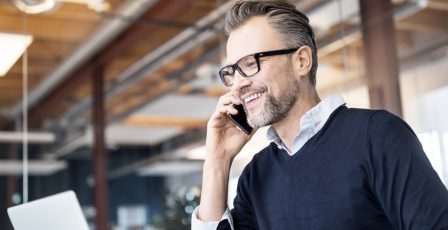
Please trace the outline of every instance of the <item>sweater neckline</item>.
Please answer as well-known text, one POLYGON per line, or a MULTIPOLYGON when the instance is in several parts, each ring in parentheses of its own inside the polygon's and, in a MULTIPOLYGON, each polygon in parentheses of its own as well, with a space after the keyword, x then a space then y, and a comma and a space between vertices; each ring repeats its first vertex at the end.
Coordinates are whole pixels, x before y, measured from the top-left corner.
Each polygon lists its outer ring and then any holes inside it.
POLYGON ((277 148, 279 147, 274 145, 275 149, 276 147, 280 152, 280 154, 289 160, 295 160, 302 157, 308 150, 317 147, 313 143, 317 141, 326 130, 328 127, 332 122, 334 118, 339 112, 343 110, 348 109, 348 108, 345 104, 340 106, 336 109, 331 114, 326 122, 320 130, 303 145, 304 146, 292 155, 290 155, 285 151, 287 150, 279 149, 277 148))

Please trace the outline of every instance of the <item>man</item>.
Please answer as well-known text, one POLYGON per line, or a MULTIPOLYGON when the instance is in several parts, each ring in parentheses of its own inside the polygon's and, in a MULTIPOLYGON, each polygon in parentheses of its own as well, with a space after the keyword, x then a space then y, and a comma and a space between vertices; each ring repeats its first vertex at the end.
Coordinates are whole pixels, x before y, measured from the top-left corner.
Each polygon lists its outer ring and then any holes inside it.
POLYGON ((448 192, 432 168, 412 130, 404 121, 388 112, 347 108, 342 98, 338 95, 320 101, 315 89, 317 62, 317 54, 313 31, 309 26, 307 17, 295 9, 294 5, 272 1, 242 1, 234 4, 227 13, 226 20, 228 66, 221 69, 220 75, 225 85, 231 87, 231 91, 220 98, 215 111, 208 122, 202 192, 200 205, 193 214, 192 229, 388 229, 448 229, 448 192), (240 177, 233 211, 227 211, 227 189, 230 167, 234 158, 251 137, 240 130, 229 120, 228 115, 238 113, 233 106, 239 104, 244 106, 249 124, 255 128, 271 125, 267 135, 271 144, 254 156, 240 177))

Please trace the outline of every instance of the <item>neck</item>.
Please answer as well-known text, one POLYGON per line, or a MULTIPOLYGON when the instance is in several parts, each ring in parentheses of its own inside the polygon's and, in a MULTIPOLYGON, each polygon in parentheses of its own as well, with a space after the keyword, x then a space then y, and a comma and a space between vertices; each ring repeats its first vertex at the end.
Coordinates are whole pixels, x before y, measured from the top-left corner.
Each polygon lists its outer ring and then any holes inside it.
POLYGON ((288 150, 291 151, 293 142, 296 136, 300 129, 300 121, 303 115, 313 107, 317 105, 321 101, 317 94, 314 90, 306 94, 300 95, 298 99, 291 109, 286 117, 279 122, 271 125, 276 131, 278 135, 288 150))

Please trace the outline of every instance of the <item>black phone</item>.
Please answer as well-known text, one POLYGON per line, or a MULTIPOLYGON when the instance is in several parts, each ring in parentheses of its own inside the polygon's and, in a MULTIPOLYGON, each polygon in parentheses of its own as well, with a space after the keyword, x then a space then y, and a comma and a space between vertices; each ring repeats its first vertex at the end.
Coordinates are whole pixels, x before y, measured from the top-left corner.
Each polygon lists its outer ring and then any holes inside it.
POLYGON ((236 115, 229 114, 229 116, 230 120, 240 128, 248 135, 250 135, 253 130, 253 128, 248 124, 247 120, 247 116, 242 104, 238 105, 234 105, 234 108, 238 110, 238 114, 236 115))

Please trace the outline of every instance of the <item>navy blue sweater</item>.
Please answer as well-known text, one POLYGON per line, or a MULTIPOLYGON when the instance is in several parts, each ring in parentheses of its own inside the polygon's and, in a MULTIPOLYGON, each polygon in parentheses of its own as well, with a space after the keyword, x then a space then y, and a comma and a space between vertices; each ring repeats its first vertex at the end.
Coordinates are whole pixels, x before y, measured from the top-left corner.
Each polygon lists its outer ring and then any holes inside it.
POLYGON ((345 230, 356 229, 448 229, 448 191, 431 166, 415 134, 403 120, 385 111, 352 109, 342 106, 335 111, 321 130, 313 137, 292 157, 272 143, 256 155, 243 171, 238 183, 237 195, 234 201, 234 208, 231 212, 235 229, 302 229, 306 230, 321 229, 341 229, 345 230))

